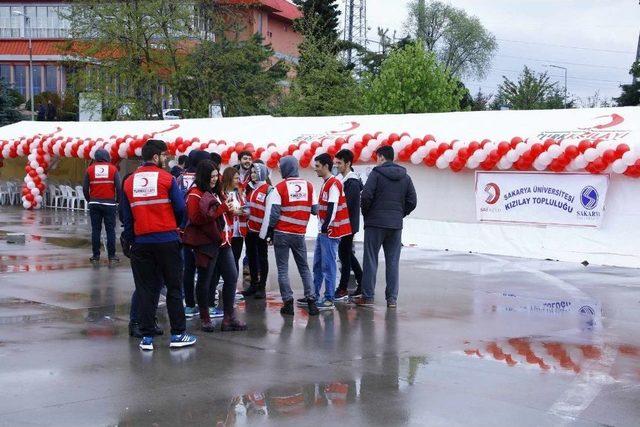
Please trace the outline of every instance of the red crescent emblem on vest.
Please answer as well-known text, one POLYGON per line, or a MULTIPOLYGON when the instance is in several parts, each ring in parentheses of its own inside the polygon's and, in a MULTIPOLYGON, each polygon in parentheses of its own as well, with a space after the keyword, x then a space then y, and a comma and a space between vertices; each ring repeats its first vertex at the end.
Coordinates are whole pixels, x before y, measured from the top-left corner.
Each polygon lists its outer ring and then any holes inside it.
POLYGON ((147 187, 149 183, 149 180, 146 178, 142 178, 142 179, 144 182, 145 183, 141 186, 143 187, 147 187))
POLYGON ((301 192, 302 191, 302 187, 298 184, 296 184, 296 190, 297 192, 301 192))

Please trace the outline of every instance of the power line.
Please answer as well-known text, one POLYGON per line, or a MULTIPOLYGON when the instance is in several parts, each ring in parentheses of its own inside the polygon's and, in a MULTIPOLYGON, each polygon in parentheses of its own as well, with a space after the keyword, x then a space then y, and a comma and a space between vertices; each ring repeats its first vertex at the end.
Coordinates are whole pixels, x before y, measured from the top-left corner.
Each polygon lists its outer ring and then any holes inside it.
MULTIPOLYGON (((595 82, 614 83, 620 84, 623 83, 619 80, 594 79, 589 78, 573 77, 569 76, 568 79, 572 80, 591 81, 595 82)), ((493 71, 496 71, 510 73, 520 73, 523 71, 521 70, 496 69, 494 67, 493 71)), ((562 75, 548 74, 549 77, 563 77, 562 75)))
POLYGON ((499 41, 513 43, 517 43, 546 46, 566 48, 571 49, 591 51, 603 52, 625 54, 634 54, 634 52, 630 51, 613 50, 609 49, 593 48, 574 46, 557 44, 537 42, 517 40, 503 39, 496 39, 499 41))
POLYGON ((495 56, 514 59, 534 61, 539 62, 550 63, 565 64, 569 65, 591 67, 596 68, 615 69, 628 71, 627 68, 611 66, 592 64, 576 63, 572 62, 562 61, 547 59, 541 59, 525 57, 514 56, 508 55, 498 54, 495 56))

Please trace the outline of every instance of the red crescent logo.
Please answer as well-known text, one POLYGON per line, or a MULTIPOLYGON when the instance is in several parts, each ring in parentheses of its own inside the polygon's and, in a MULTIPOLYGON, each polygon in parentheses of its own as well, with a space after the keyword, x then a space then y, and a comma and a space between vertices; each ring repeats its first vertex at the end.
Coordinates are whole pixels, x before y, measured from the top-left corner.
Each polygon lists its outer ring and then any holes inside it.
POLYGON ((145 183, 141 186, 143 187, 147 187, 149 183, 149 180, 146 178, 142 178, 142 179, 144 182, 145 183))
POLYGON ((493 183, 488 183, 485 187, 484 191, 487 195, 487 198, 485 200, 487 204, 491 205, 496 204, 500 197, 500 189, 497 184, 493 183))
POLYGON ((350 127, 347 128, 347 129, 335 131, 331 131, 332 134, 339 133, 344 133, 349 132, 358 128, 361 125, 357 122, 354 121, 350 122, 350 127))
POLYGON ((296 192, 300 192, 302 191, 302 187, 300 185, 296 184, 296 192))
POLYGON ((595 129, 604 129, 616 126, 624 122, 624 118, 618 114, 613 113, 615 114, 600 116, 594 119, 608 118, 611 120, 607 123, 594 126, 595 129))

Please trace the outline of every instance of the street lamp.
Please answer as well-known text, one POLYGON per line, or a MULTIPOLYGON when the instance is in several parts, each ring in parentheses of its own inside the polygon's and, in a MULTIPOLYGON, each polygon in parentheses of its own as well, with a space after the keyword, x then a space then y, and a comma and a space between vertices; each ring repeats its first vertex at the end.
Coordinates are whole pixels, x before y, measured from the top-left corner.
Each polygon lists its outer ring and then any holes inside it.
POLYGON ((553 68, 562 69, 564 72, 564 107, 566 110, 567 106, 567 68, 565 67, 555 65, 551 64, 548 64, 545 66, 553 68))
POLYGON ((13 11, 14 14, 19 15, 24 17, 25 25, 25 35, 26 37, 27 25, 29 28, 29 40, 28 44, 29 54, 29 85, 30 89, 29 94, 30 94, 31 110, 31 120, 34 121, 35 120, 35 116, 33 83, 33 70, 32 47, 32 39, 31 34, 30 19, 27 15, 22 12, 18 11, 13 11))

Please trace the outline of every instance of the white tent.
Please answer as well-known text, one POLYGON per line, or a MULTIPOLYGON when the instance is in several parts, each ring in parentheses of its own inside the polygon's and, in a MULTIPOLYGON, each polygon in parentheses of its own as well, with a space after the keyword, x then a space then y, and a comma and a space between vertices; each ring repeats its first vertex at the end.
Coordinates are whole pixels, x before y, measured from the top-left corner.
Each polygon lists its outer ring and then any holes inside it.
MULTIPOLYGON (((240 118, 121 122, 23 122, 0 128, 0 158, 29 156, 28 173, 24 183, 33 191, 25 202, 25 207, 38 207, 37 198, 46 182, 46 168, 53 156, 90 158, 99 146, 108 149, 117 158, 135 157, 146 138, 153 137, 168 141, 172 153, 181 154, 197 148, 221 153, 226 162, 234 163, 239 151, 247 148, 256 152, 256 156, 273 166, 281 155, 291 154, 299 158, 304 166, 320 152, 333 153, 340 148, 349 148, 356 152, 359 166, 372 165, 372 153, 381 144, 391 144, 414 180, 418 193, 418 208, 406 222, 405 243, 430 248, 577 261, 587 260, 591 263, 640 267, 640 181, 634 178, 640 177, 640 107, 531 111, 468 112, 432 114, 303 118, 275 118, 267 116, 240 118), (605 211, 599 228, 478 222, 476 214, 475 170, 545 171, 555 173, 611 174, 605 211)), ((312 170, 307 166, 303 175, 314 181, 312 170)))

